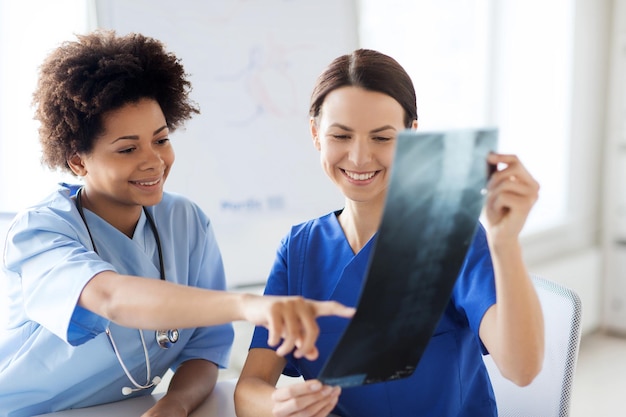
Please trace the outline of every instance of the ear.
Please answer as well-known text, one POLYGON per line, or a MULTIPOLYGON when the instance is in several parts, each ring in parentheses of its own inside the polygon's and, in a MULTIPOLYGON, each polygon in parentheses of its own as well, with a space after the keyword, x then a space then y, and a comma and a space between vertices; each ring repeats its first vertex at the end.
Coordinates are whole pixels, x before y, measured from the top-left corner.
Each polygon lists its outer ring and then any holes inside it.
POLYGON ((82 177, 86 175, 87 171, 82 158, 79 154, 75 153, 66 160, 69 166, 73 173, 77 176, 82 177))
POLYGON ((321 150, 319 138, 319 130, 318 130, 316 121, 314 117, 310 117, 310 132, 314 145, 319 152, 321 150))
POLYGON ((417 119, 415 120, 413 120, 411 128, 413 130, 417 130, 418 126, 418 122, 417 119))

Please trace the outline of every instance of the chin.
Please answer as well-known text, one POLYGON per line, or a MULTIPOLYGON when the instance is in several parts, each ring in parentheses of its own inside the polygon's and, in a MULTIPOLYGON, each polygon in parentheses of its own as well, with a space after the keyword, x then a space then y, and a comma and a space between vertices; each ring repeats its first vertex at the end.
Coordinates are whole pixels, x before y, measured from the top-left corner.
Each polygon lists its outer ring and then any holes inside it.
POLYGON ((163 193, 161 191, 158 196, 156 195, 149 198, 142 199, 141 201, 141 205, 146 206, 152 206, 156 205, 161 202, 163 197, 163 193))

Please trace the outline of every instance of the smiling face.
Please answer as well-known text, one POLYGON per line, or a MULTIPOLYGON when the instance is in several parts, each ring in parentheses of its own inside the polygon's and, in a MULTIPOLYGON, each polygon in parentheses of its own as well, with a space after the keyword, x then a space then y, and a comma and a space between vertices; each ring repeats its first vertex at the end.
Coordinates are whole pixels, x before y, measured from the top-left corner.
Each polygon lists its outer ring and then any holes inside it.
POLYGON ((155 205, 161 201, 163 193, 163 186, 175 158, 173 149, 168 138, 169 132, 165 118, 158 103, 151 99, 143 99, 135 103, 130 103, 103 115, 103 132, 95 141, 92 151, 86 154, 74 155, 68 162, 74 173, 84 178, 85 185, 83 205, 113 224, 111 219, 117 217, 139 217, 141 207, 155 205))
POLYGON ((347 199, 359 203, 373 203, 378 207, 382 207, 390 178, 397 133, 405 129, 404 120, 405 113, 402 107, 395 99, 385 94, 351 86, 339 88, 329 93, 324 100, 319 116, 311 121, 311 132, 315 146, 320 152, 321 163, 324 170, 331 180, 336 184, 347 199))

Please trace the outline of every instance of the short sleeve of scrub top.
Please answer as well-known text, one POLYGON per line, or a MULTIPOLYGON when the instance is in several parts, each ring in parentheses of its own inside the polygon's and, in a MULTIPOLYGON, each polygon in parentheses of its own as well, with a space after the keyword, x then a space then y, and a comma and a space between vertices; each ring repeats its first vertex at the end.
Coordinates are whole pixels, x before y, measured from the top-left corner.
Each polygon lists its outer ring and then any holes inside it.
POLYGON ((107 270, 115 271, 115 267, 109 263, 104 261, 92 250, 86 230, 83 225, 77 222, 76 217, 80 218, 71 206, 72 200, 56 202, 57 207, 26 212, 17 218, 10 228, 7 238, 12 244, 7 246, 5 254, 5 266, 12 279, 20 280, 22 301, 27 315, 33 320, 41 324, 62 339, 73 345, 79 345, 103 332, 108 324, 107 320, 77 305, 79 297, 84 287, 93 276, 107 270))

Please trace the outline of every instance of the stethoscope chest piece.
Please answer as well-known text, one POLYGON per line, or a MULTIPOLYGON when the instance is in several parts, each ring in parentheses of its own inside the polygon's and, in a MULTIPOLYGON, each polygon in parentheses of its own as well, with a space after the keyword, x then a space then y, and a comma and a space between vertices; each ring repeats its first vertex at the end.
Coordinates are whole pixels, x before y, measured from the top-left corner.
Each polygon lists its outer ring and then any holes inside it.
POLYGON ((170 348, 173 344, 177 342, 179 338, 179 333, 178 329, 171 329, 167 330, 157 330, 155 335, 156 341, 161 348, 165 349, 170 348))

